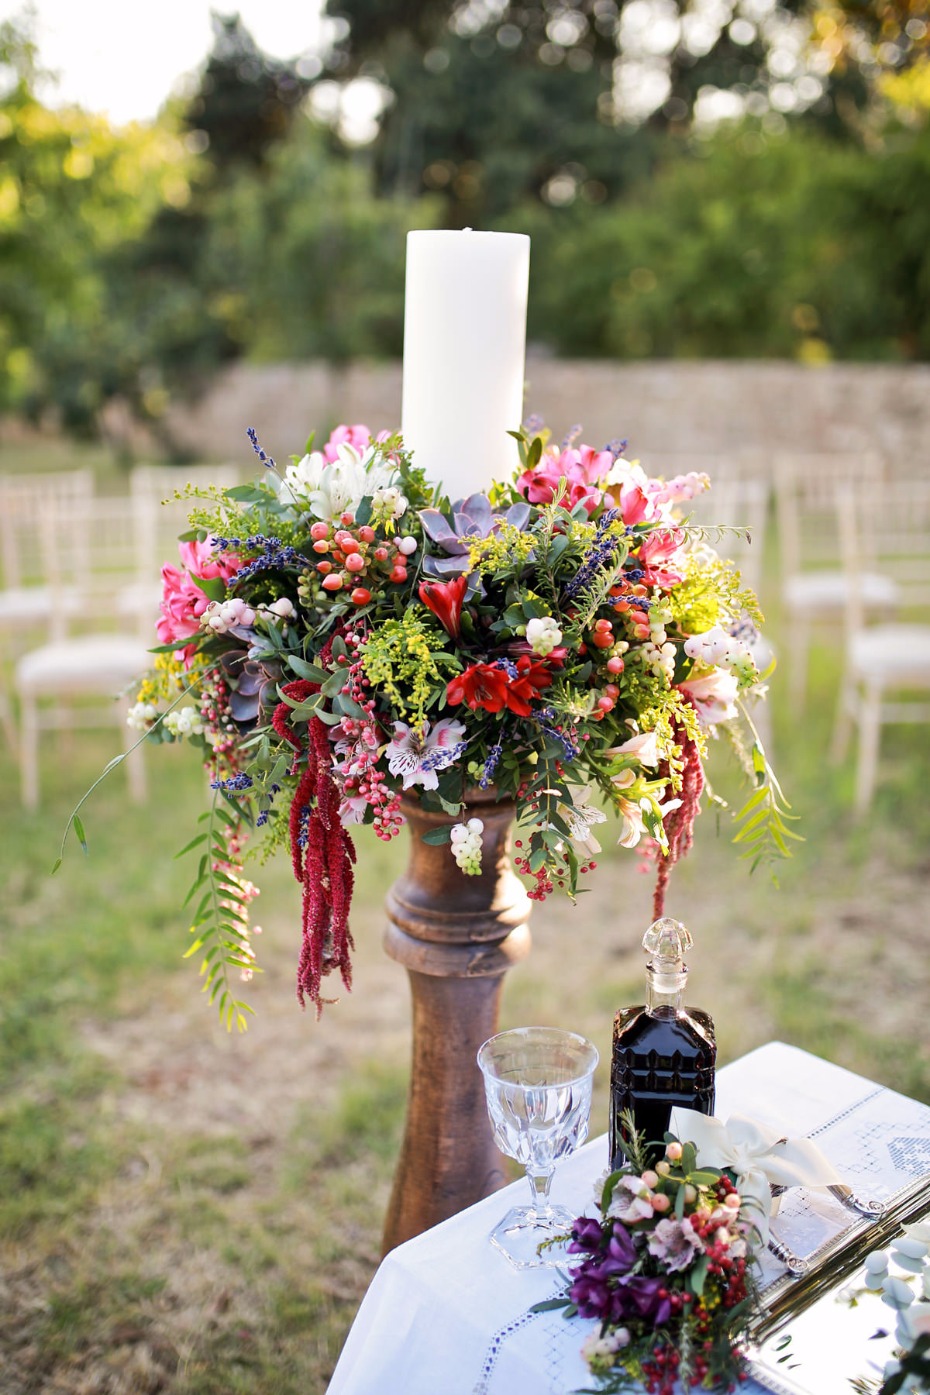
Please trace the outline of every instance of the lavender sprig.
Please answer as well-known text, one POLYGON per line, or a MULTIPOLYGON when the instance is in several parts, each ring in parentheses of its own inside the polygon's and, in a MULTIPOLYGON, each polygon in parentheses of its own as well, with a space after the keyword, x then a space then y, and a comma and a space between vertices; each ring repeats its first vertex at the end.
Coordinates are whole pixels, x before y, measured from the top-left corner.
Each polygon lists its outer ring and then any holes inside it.
POLYGON ((264 466, 275 473, 279 475, 275 460, 266 453, 262 448, 258 440, 257 433, 254 428, 248 427, 247 433, 255 452, 264 466))
POLYGON ((557 714, 551 706, 537 710, 534 715, 542 730, 561 746, 565 760, 571 762, 578 756, 578 748, 566 734, 553 725, 557 714))
POLYGON ((217 551, 260 550, 260 555, 239 569, 232 580, 236 585, 263 571, 302 568, 307 565, 308 558, 294 547, 283 543, 279 538, 254 535, 246 539, 214 537, 210 540, 217 551))
POLYGON ((488 754, 483 766, 482 774, 479 780, 479 787, 486 790, 492 783, 494 774, 502 756, 503 745, 498 743, 489 747, 488 754))
POLYGON ((571 578, 564 588, 563 594, 567 600, 574 600, 590 588, 601 572, 613 564, 622 540, 621 536, 609 531, 611 525, 622 517, 620 509, 609 509, 598 519, 594 540, 574 577, 571 578))

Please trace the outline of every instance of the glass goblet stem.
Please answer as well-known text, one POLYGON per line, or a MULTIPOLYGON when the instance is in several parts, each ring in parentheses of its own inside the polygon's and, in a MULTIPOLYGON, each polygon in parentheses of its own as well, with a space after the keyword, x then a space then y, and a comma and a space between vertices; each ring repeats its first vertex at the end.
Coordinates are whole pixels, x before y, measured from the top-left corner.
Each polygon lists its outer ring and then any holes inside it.
POLYGON ((532 1210, 537 1216, 544 1217, 551 1213, 552 1209, 549 1199, 549 1194, 554 1173, 554 1167, 544 1171, 538 1171, 534 1169, 528 1169, 526 1174, 530 1187, 532 1198, 532 1210))

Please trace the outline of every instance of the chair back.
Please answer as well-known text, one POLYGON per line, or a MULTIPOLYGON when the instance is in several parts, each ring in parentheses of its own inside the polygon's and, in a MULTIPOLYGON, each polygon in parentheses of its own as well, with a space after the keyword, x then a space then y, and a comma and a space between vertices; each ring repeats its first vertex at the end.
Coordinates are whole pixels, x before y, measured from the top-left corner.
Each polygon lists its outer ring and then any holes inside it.
POLYGON ((48 546, 47 575, 53 594, 52 639, 59 640, 75 630, 110 628, 122 615, 119 599, 122 591, 139 578, 139 561, 135 528, 136 513, 131 499, 124 496, 99 496, 65 507, 59 503, 49 510, 46 523, 48 546), (54 604, 54 598, 61 598, 63 604, 54 604))
POLYGON ((880 485, 859 483, 836 488, 835 503, 840 525, 844 567, 848 583, 847 626, 850 632, 860 631, 868 618, 887 623, 889 616, 876 616, 867 607, 862 583, 871 567, 892 580, 897 592, 897 614, 904 620, 927 617, 930 612, 930 481, 897 479, 880 485))
POLYGON ((710 528, 721 524, 727 531, 708 541, 721 556, 733 561, 739 569, 744 585, 759 595, 763 579, 763 568, 768 517, 769 491, 765 481, 753 479, 725 478, 716 483, 712 478, 712 488, 680 508, 687 513, 692 524, 710 528))
MULTIPOLYGON (((54 565, 54 549, 50 533, 51 517, 88 503, 94 495, 94 475, 89 469, 67 471, 0 476, 0 587, 6 590, 42 586, 49 581, 49 568, 54 565)), ((85 550, 80 563, 86 574, 89 559, 85 550)))
MULTIPOLYGON (((157 582, 161 566, 166 562, 178 563, 177 540, 189 528, 188 515, 197 498, 195 491, 207 491, 232 487, 241 482, 243 473, 237 467, 228 465, 172 466, 137 466, 130 476, 130 493, 135 515, 134 522, 140 578, 147 577, 157 582)), ((210 497, 205 497, 203 502, 208 505, 210 497)))
POLYGON ((780 567, 782 582, 805 571, 837 568, 842 565, 842 549, 836 511, 837 490, 845 487, 875 485, 885 478, 886 472, 882 458, 866 452, 859 454, 777 454, 773 462, 778 528, 780 567))

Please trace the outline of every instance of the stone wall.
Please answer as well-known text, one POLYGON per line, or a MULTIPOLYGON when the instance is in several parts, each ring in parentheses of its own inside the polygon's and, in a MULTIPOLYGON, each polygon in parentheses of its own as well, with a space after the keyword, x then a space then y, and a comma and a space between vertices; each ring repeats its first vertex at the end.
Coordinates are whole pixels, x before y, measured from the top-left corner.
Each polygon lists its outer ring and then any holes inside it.
MULTIPOLYGON (((778 453, 878 452, 897 474, 930 476, 930 366, 836 364, 811 368, 788 362, 654 362, 564 361, 530 356, 527 365, 527 412, 541 414, 559 436, 576 423, 584 424, 583 439, 598 446, 617 436, 629 438, 629 454, 643 459, 670 454, 746 456, 759 472, 769 469, 778 453)), ((254 425, 266 450, 281 458, 301 450, 310 429, 322 431, 341 421, 364 422, 373 429, 400 425, 401 369, 399 364, 355 364, 343 367, 309 363, 260 366, 237 364, 218 377, 209 391, 195 404, 173 408, 169 423, 175 436, 200 457, 247 461, 246 427, 254 425)), ((450 430, 467 430, 466 422, 450 424, 450 430)))

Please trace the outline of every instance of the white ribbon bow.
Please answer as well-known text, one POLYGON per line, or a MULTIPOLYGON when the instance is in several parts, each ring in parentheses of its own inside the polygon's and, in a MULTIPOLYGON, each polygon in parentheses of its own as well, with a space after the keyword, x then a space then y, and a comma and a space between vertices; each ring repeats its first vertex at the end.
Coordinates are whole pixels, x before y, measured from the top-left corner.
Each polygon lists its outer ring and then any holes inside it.
POLYGON ((740 1196, 759 1214, 752 1217, 760 1231, 762 1243, 767 1242, 769 1216, 775 1213, 771 1187, 827 1187, 840 1183, 841 1179, 829 1161, 808 1138, 786 1139, 770 1128, 745 1116, 733 1113, 726 1122, 682 1107, 674 1107, 671 1114, 669 1129, 681 1142, 690 1141, 695 1145, 697 1166, 733 1170, 740 1196))

